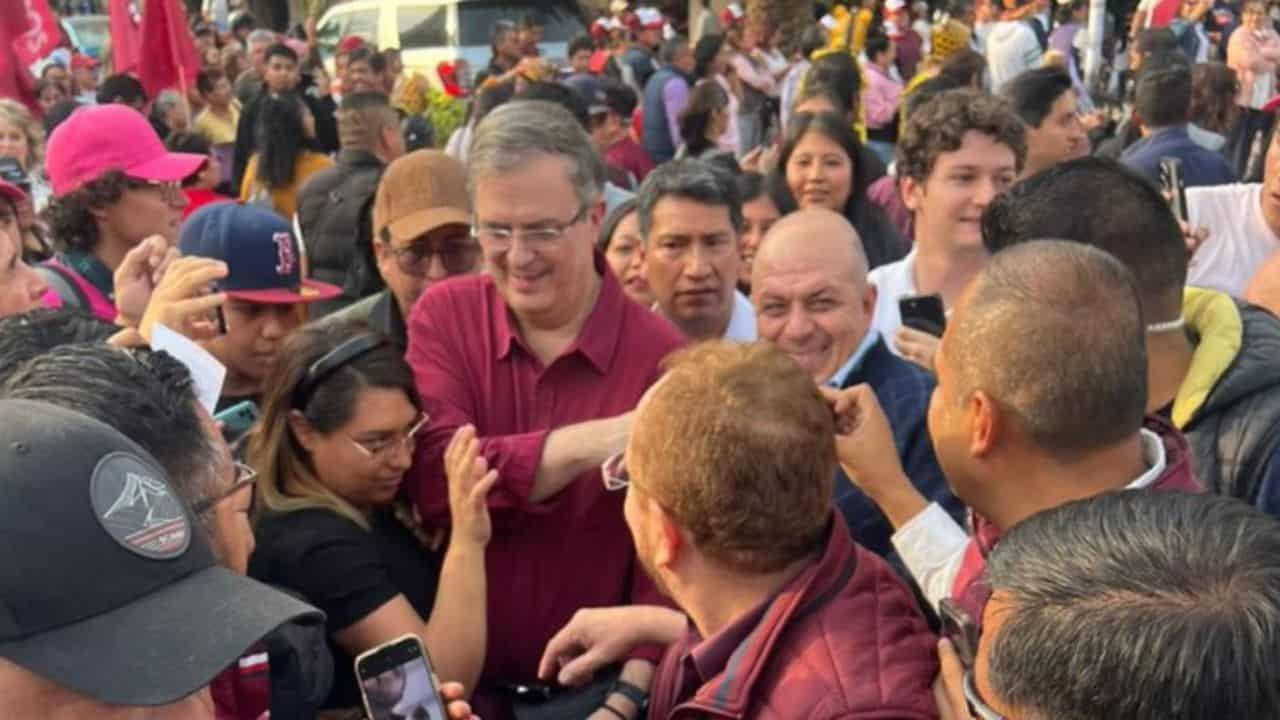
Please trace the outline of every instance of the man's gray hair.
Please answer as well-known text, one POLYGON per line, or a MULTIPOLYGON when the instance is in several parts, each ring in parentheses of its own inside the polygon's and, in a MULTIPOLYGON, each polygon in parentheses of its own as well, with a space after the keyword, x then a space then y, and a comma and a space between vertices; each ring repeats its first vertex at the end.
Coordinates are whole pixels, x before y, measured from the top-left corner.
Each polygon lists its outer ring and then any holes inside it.
POLYGON ((648 174, 637 194, 637 208, 641 237, 647 239, 652 226, 652 213, 659 201, 665 197, 675 197, 691 200, 707 205, 727 207, 735 232, 741 232, 743 225, 742 202, 737 183, 728 173, 704 161, 685 158, 664 163, 648 174))
POLYGON ((1133 489, 1074 502, 1040 513, 1017 525, 998 543, 987 564, 987 579, 994 594, 1007 610, 987 654, 992 692, 1023 717, 1062 720, 1200 720, 1280 717, 1280 523, 1253 507, 1230 497, 1133 489))
POLYGON ((276 37, 274 33, 265 29, 257 29, 250 33, 247 39, 248 45, 260 44, 270 45, 276 43, 276 37))
POLYGON ((681 50, 690 50, 687 37, 681 36, 677 36, 666 41, 662 44, 659 50, 659 62, 664 65, 671 65, 680 54, 681 50))
POLYGON ((469 193, 473 196, 479 179, 503 173, 526 163, 535 156, 546 155, 561 157, 570 162, 569 181, 575 189, 580 207, 589 207, 601 195, 605 180, 605 167, 590 138, 576 118, 559 104, 539 100, 517 100, 503 105, 489 113, 475 129, 468 155, 467 180, 469 193))

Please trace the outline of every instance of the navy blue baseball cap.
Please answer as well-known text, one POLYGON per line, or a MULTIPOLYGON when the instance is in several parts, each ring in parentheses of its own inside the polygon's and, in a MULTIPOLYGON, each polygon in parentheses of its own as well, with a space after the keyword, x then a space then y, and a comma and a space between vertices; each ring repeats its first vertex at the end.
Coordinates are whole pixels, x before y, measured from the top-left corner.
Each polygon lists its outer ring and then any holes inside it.
POLYGON ((327 283, 305 279, 305 250, 283 217, 264 208, 236 203, 214 203, 198 209, 183 223, 178 244, 182 255, 212 258, 224 261, 228 267, 228 275, 217 288, 232 298, 256 303, 279 304, 307 303, 335 298, 341 294, 342 289, 327 283))

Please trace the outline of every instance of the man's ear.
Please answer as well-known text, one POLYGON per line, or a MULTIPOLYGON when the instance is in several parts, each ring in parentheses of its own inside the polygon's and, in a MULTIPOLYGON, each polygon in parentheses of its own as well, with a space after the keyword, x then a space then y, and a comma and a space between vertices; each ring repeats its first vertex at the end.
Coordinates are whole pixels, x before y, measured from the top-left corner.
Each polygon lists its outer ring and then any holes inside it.
POLYGON ((900 191, 904 206, 913 213, 918 211, 922 205, 924 192, 923 184, 910 177, 903 177, 898 180, 900 191))
POLYGON ((655 502, 649 507, 660 534, 656 545, 653 561, 655 566, 671 572, 684 551, 686 543, 683 531, 672 516, 663 508, 655 502))
POLYGON ((974 458, 983 458, 989 454, 1000 440, 1002 434, 1008 430, 1008 419, 994 399, 983 390, 976 390, 970 396, 965 405, 966 424, 970 438, 969 451, 974 458))

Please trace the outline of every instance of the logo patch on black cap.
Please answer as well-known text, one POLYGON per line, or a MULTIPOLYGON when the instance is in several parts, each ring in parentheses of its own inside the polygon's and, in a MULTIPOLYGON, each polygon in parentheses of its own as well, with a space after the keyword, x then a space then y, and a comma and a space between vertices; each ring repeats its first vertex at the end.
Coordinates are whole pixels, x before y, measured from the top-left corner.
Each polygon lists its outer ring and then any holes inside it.
POLYGON ((104 457, 95 468, 90 483, 91 498, 96 516, 108 534, 125 549, 147 558, 161 560, 175 558, 185 552, 191 541, 191 525, 184 508, 159 470, 136 455, 125 452, 115 452, 104 457))

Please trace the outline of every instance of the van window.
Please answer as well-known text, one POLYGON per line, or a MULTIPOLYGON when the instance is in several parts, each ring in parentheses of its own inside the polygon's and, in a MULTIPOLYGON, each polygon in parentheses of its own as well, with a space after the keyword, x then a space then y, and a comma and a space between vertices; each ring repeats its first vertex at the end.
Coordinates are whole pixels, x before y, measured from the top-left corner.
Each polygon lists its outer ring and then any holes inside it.
POLYGON ((532 12, 541 16, 545 24, 543 43, 566 43, 575 36, 586 31, 573 0, 547 0, 535 2, 527 2, 495 0, 478 0, 473 2, 458 2, 458 26, 461 34, 460 45, 489 47, 490 41, 489 33, 495 22, 503 19, 518 23, 525 14, 532 12))
POLYGON ((378 31, 379 9, 375 9, 353 11, 348 15, 349 19, 344 30, 344 35, 354 35, 362 38, 367 43, 377 46, 378 38, 378 31))
POLYGON ((403 6, 397 9, 397 26, 399 34, 399 46, 402 50, 418 48, 431 48, 449 45, 447 26, 447 6, 442 5, 434 6, 403 6))

